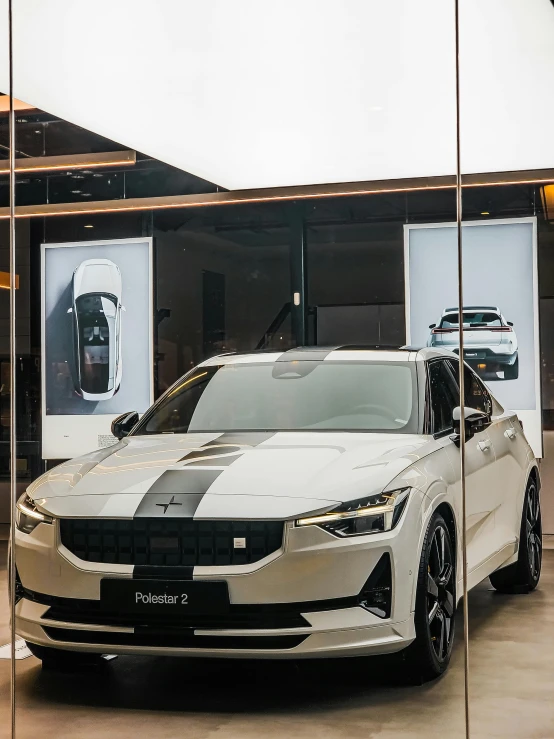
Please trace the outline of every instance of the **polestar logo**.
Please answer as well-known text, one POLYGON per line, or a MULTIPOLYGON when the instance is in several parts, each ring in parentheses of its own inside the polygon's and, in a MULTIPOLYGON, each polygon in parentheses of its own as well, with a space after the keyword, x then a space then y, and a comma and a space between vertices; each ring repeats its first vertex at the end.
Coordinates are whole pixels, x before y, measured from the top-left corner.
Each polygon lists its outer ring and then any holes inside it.
POLYGON ((169 506, 176 505, 181 505, 183 504, 176 501, 175 500, 175 496, 172 496, 171 500, 167 503, 159 503, 155 505, 164 508, 164 515, 165 515, 169 507, 169 506))

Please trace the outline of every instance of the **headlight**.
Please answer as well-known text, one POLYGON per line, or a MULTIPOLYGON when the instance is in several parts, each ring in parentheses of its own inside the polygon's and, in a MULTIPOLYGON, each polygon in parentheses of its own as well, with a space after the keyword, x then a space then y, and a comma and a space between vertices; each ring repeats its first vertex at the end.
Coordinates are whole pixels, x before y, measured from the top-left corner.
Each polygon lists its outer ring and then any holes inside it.
POLYGON ((32 532, 39 523, 46 523, 50 524, 54 521, 50 516, 40 513, 37 509, 34 503, 27 493, 24 493, 19 499, 16 505, 16 525, 19 530, 28 534, 32 532))
POLYGON ((399 520, 405 507, 411 488, 402 488, 391 492, 382 493, 343 504, 334 510, 327 513, 296 520, 296 526, 303 526, 316 525, 338 536, 347 536, 376 533, 388 531, 395 527, 399 520))

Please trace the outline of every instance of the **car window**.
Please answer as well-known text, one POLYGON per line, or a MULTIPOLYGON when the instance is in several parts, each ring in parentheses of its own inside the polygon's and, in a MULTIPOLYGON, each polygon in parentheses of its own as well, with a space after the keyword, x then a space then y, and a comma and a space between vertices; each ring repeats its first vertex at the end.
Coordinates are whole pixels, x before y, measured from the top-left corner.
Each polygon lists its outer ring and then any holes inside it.
POLYGON ((489 392, 474 372, 466 365, 464 369, 465 395, 465 405, 485 413, 490 416, 492 412, 492 400, 489 392))
MULTIPOLYGON (((466 365, 464 365, 464 385, 465 397, 464 406, 469 407, 491 415, 492 413, 492 398, 489 392, 477 375, 466 365)), ((457 380, 459 374, 459 361, 452 359, 448 359, 457 380)))
POLYGON ((186 377, 166 394, 145 416, 137 429, 138 434, 209 432, 214 431, 299 430, 322 431, 337 430, 403 433, 416 433, 418 421, 417 394, 415 386, 415 362, 352 362, 303 360, 269 362, 252 364, 234 363, 217 367, 199 367, 190 377, 186 377))
MULTIPOLYGON (((486 311, 463 311, 463 323, 464 329, 479 328, 498 327, 502 326, 502 322, 498 313, 486 311)), ((459 328, 459 313, 455 312, 443 316, 439 327, 444 329, 453 328, 459 328)))
POLYGON ((116 297, 103 293, 89 293, 77 298, 75 302, 76 314, 76 326, 79 356, 79 372, 81 388, 87 393, 96 394, 103 394, 113 389, 115 370, 115 325, 117 312, 116 297))
POLYGON ((453 409, 459 405, 459 393, 457 385, 454 380, 452 373, 444 360, 430 362, 429 367, 429 371, 432 425, 433 433, 442 433, 451 430, 453 427, 452 419, 453 409))

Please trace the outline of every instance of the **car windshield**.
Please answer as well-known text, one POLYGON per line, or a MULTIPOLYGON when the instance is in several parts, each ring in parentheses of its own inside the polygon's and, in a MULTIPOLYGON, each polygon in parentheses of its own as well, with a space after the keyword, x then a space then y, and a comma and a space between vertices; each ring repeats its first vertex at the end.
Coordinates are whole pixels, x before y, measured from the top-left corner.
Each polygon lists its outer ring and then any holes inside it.
POLYGON ((406 362, 367 362, 305 361, 270 362, 251 364, 235 363, 214 367, 200 367, 180 380, 144 417, 136 433, 143 434, 270 430, 295 431, 302 430, 319 431, 332 430, 415 433, 417 426, 417 395, 415 389, 415 364, 406 362))
POLYGON ((117 307, 117 302, 115 297, 109 294, 101 293, 90 293, 76 298, 77 339, 78 338, 80 370, 80 382, 82 390, 91 394, 101 394, 113 390, 115 370, 115 327, 117 307))
MULTIPOLYGON (((502 322, 500 316, 496 313, 488 311, 470 311, 472 312, 463 311, 463 328, 470 328, 497 327, 502 326, 502 322)), ((444 315, 438 328, 459 328, 459 312, 444 315)))

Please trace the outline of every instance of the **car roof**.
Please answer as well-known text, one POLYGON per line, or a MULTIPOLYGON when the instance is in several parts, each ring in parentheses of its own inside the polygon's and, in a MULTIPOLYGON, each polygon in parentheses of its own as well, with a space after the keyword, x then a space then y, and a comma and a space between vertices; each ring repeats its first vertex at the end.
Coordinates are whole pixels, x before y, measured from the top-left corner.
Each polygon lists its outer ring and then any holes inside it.
POLYGON ((200 366, 212 366, 226 364, 242 364, 251 363, 258 364, 295 361, 375 361, 393 362, 404 361, 424 361, 431 358, 443 356, 457 358, 456 354, 447 350, 431 347, 402 346, 397 348, 376 346, 342 345, 330 347, 315 346, 297 347, 283 352, 266 350, 241 353, 226 353, 215 356, 202 362, 200 366))
MULTIPOLYGON (((494 311, 500 313, 500 309, 496 306, 471 305, 471 306, 462 306, 462 312, 468 310, 479 310, 494 311)), ((458 313, 458 306, 450 308, 444 309, 443 314, 444 315, 448 313, 454 312, 458 313)))

